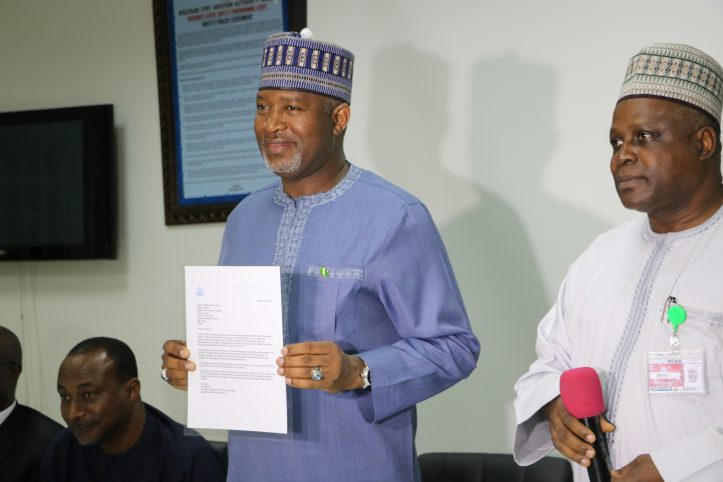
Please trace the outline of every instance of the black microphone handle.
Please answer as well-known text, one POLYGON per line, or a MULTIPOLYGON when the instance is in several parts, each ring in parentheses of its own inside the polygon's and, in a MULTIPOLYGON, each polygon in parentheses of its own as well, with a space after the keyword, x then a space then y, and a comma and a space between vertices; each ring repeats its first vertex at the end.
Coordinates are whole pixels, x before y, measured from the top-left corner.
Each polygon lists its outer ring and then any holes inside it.
POLYGON ((595 451, 595 457, 591 459, 591 463, 587 469, 590 482, 611 482, 611 477, 608 465, 608 449, 605 435, 602 431, 598 416, 585 418, 580 420, 584 425, 592 431, 595 436, 595 441, 592 445, 595 451))

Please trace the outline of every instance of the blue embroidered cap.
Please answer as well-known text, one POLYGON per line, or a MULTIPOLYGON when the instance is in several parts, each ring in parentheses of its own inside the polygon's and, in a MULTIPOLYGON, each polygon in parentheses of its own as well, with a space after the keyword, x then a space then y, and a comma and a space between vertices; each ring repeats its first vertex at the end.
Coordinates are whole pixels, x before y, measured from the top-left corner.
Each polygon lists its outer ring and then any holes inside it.
POLYGON ((351 52, 337 45, 311 38, 311 32, 304 28, 301 33, 291 32, 284 32, 271 35, 266 40, 263 51, 259 89, 298 90, 320 94, 336 98, 350 104, 354 56, 351 52))
POLYGON ((717 61, 700 50, 684 44, 656 43, 646 46, 630 59, 618 102, 629 97, 649 96, 673 99, 687 104, 710 115, 720 124, 723 99, 723 69, 717 61))

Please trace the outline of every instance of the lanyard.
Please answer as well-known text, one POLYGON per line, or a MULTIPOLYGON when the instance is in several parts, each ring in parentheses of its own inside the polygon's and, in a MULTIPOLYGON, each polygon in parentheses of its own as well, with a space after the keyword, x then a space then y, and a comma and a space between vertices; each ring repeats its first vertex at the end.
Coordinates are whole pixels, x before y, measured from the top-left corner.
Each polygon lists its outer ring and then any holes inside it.
POLYGON ((663 312, 667 314, 667 320, 673 329, 673 334, 670 339, 671 348, 677 352, 680 348, 680 343, 677 335, 679 328, 687 319, 687 312, 684 307, 677 303, 676 297, 670 296, 666 300, 663 312))

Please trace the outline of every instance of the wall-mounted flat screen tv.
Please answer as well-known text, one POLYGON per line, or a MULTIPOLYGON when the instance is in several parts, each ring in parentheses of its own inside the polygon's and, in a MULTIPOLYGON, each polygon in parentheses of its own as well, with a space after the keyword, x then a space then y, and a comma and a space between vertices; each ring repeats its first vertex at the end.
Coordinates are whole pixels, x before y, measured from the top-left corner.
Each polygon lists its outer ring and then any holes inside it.
POLYGON ((0 261, 95 259, 114 259, 116 255, 117 224, 116 179, 113 109, 112 104, 0 113, 0 261))

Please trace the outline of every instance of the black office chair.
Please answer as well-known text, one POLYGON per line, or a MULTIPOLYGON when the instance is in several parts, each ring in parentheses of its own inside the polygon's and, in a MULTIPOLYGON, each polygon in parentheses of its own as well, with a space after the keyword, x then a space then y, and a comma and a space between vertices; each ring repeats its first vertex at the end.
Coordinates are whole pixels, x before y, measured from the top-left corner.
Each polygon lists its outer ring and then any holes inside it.
POLYGON ((545 457, 532 465, 525 467, 518 466, 514 461, 511 454, 461 453, 427 453, 419 456, 419 460, 422 482, 572 482, 573 478, 571 466, 567 460, 553 457, 545 457))
POLYGON ((209 440, 209 443, 215 451, 223 467, 224 473, 227 473, 228 463, 228 449, 226 441, 213 441, 209 440))

